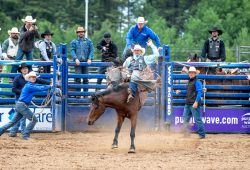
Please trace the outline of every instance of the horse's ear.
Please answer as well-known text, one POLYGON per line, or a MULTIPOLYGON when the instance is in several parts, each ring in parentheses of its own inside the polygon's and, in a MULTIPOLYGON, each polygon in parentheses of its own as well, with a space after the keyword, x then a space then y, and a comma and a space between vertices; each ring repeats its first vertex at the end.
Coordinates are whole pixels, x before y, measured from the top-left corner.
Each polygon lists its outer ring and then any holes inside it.
POLYGON ((98 107, 99 105, 99 101, 97 96, 96 95, 92 95, 91 97, 92 103, 98 107))
POLYGON ((197 53, 195 53, 193 58, 195 59, 193 60, 197 60, 198 56, 197 53))

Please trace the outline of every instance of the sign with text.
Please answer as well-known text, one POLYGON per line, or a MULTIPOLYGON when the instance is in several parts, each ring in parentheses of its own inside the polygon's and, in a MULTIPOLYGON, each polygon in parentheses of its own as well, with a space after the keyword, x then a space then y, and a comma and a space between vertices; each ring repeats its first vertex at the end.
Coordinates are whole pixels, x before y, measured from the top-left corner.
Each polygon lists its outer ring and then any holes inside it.
MULTIPOLYGON (((203 109, 201 108, 200 112, 202 117, 202 120, 205 126, 205 130, 208 132, 223 132, 232 133, 236 132, 241 133, 250 133, 250 108, 207 108, 205 113, 203 113, 203 109)), ((172 123, 173 127, 178 129, 183 123, 183 108, 174 108, 173 111, 172 123)), ((190 122, 191 124, 195 124, 195 122, 193 118, 191 118, 190 122)), ((192 130, 196 130, 197 129, 195 125, 194 125, 192 129, 192 130)))
MULTIPOLYGON (((33 130, 40 131, 52 131, 52 117, 51 108, 30 108, 33 113, 34 111, 36 118, 37 116, 38 121, 33 130)), ((0 126, 2 126, 9 122, 12 118, 15 113, 15 112, 14 108, 0 108, 0 126)), ((30 120, 26 120, 26 125, 28 125, 29 121, 30 120)))

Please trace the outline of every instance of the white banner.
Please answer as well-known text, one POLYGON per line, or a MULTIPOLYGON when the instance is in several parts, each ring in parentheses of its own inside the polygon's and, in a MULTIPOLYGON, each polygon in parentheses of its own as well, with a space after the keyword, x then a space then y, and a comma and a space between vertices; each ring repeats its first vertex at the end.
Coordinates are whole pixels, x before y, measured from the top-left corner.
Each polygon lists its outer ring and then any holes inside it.
MULTIPOLYGON (((45 109, 39 108, 30 108, 32 112, 35 112, 36 114, 35 116, 37 117, 38 121, 33 130, 40 131, 52 131, 52 117, 51 108, 43 108, 45 109)), ((2 126, 6 124, 11 120, 13 116, 15 111, 14 108, 0 108, 0 126, 2 126)), ((29 121, 27 119, 26 121, 26 125, 28 125, 29 121)))

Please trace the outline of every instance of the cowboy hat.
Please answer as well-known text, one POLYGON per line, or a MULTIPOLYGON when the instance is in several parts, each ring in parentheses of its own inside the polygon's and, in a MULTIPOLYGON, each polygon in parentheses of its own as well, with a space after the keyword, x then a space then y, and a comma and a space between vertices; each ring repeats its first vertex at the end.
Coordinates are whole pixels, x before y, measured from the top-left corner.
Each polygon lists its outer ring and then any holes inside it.
POLYGON ((30 77, 34 77, 38 78, 39 76, 36 75, 36 72, 31 71, 31 72, 25 75, 25 79, 27 82, 30 77))
POLYGON ((19 32, 17 27, 14 27, 10 30, 8 30, 8 34, 11 35, 11 33, 20 34, 20 32, 19 32))
POLYGON ((86 30, 82 27, 78 27, 76 31, 76 33, 81 32, 86 32, 86 30))
POLYGON ((141 47, 140 45, 136 44, 132 50, 134 52, 135 50, 139 50, 143 53, 140 54, 143 55, 145 54, 145 48, 141 47))
POLYGON ((27 63, 23 63, 19 66, 18 71, 19 72, 21 73, 21 69, 25 67, 26 67, 30 70, 31 70, 31 66, 26 64, 27 63))
POLYGON ((24 22, 28 22, 35 23, 36 21, 37 20, 32 18, 34 17, 30 16, 26 16, 25 19, 20 19, 24 22))
POLYGON ((219 36, 220 35, 224 32, 222 30, 216 27, 214 27, 211 29, 207 31, 211 34, 213 32, 218 32, 219 36))
POLYGON ((41 34, 41 37, 44 38, 46 36, 44 35, 49 35, 53 36, 53 32, 52 34, 49 30, 45 30, 44 33, 41 34))
POLYGON ((146 24, 148 21, 144 19, 146 18, 142 17, 138 17, 137 20, 136 24, 137 23, 142 23, 146 24))
POLYGON ((201 72, 198 70, 196 70, 196 68, 192 66, 191 66, 188 71, 188 73, 191 72, 196 72, 194 73, 199 74, 201 72))

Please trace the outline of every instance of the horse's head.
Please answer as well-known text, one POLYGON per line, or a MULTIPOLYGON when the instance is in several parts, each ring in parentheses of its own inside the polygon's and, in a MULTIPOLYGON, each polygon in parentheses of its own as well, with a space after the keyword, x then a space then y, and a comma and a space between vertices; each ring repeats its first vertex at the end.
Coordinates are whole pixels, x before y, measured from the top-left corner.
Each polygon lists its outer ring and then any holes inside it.
POLYGON ((92 103, 90 109, 90 113, 89 111, 87 122, 88 120, 88 125, 93 125, 96 120, 104 113, 105 109, 105 105, 101 102, 99 101, 98 97, 94 95, 93 97, 92 95, 92 103))

